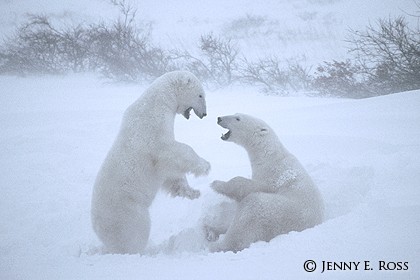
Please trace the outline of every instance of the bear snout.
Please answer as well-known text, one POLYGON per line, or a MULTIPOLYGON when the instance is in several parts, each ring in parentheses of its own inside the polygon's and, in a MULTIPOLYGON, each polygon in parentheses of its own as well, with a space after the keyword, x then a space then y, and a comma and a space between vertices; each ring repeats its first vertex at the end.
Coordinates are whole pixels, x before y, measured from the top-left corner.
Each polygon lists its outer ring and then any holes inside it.
POLYGON ((218 117, 217 120, 218 125, 222 120, 221 117, 218 117))

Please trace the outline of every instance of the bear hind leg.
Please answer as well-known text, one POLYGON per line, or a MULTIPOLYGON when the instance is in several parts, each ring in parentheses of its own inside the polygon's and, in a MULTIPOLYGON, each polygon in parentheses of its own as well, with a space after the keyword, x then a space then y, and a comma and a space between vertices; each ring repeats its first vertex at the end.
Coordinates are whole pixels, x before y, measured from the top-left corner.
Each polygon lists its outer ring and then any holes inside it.
POLYGON ((102 225, 96 228, 97 234, 105 246, 107 253, 120 254, 133 254, 142 253, 146 247, 149 237, 151 224, 148 209, 134 213, 126 213, 123 219, 116 221, 110 221, 106 226, 102 225))
POLYGON ((269 241, 278 234, 278 227, 271 224, 276 222, 276 220, 271 214, 271 200, 274 200, 271 194, 255 193, 249 195, 239 203, 234 219, 224 237, 220 241, 212 243, 210 246, 210 251, 214 252, 219 251, 230 251, 237 252, 249 247, 253 243, 259 241, 269 241))

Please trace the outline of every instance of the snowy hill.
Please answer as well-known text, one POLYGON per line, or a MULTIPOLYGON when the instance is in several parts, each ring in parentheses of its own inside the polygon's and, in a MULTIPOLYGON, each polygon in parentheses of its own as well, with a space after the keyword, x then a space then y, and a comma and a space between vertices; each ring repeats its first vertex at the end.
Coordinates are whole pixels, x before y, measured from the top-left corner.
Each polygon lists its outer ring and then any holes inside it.
POLYGON ((75 76, 64 78, 34 78, 28 79, 1 77, 0 145, 0 187, 0 279, 353 279, 417 279, 420 275, 418 264, 420 249, 418 234, 420 227, 420 188, 420 143, 420 90, 361 100, 314 98, 284 98, 259 95, 241 88, 208 93, 208 116, 202 120, 177 118, 175 130, 178 139, 189 144, 213 165, 209 177, 189 178, 191 185, 203 192, 201 198, 194 201, 170 198, 161 192, 152 206, 152 223, 151 244, 158 245, 174 237, 171 252, 142 256, 94 254, 100 244, 90 226, 90 203, 92 187, 97 171, 117 132, 124 109, 139 96, 143 89, 136 86, 105 85, 90 77, 75 76), (243 112, 263 118, 275 129, 284 145, 299 158, 319 187, 326 202, 326 222, 314 228, 281 236, 268 243, 260 242, 239 253, 208 253, 199 234, 200 219, 208 208, 224 199, 211 191, 208 184, 216 179, 227 179, 237 175, 250 176, 250 167, 245 151, 235 145, 220 140, 221 130, 215 122, 218 115, 243 112), (323 261, 340 262, 362 262, 356 271, 327 271, 321 274, 323 261), (398 263, 407 263, 408 271, 381 271, 380 261, 398 263), (314 273, 305 272, 303 267, 305 260, 314 260, 318 266, 314 273), (364 271, 365 260, 373 270, 364 271))

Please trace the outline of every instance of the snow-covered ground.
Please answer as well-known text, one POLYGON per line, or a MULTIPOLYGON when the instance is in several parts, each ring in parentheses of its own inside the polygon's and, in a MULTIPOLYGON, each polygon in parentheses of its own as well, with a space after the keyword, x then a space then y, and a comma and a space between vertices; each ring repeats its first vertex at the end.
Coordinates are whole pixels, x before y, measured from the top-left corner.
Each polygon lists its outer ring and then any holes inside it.
POLYGON ((188 120, 178 116, 175 128, 177 139, 190 145, 213 165, 209 177, 189 178, 191 185, 201 191, 202 196, 194 201, 169 197, 161 192, 152 206, 152 222, 151 245, 160 245, 174 236, 171 250, 147 255, 102 255, 94 252, 100 245, 90 226, 90 203, 92 187, 97 172, 116 134, 124 109, 141 94, 144 88, 133 85, 108 85, 88 76, 74 76, 63 78, 23 78, 1 77, 0 114, 0 279, 420 279, 420 268, 418 262, 420 255, 420 187, 420 90, 361 100, 264 96, 245 89, 235 88, 207 93, 208 116, 202 120, 195 117, 188 120), (208 186, 214 179, 228 179, 236 175, 250 176, 250 167, 245 151, 233 144, 220 141, 222 130, 216 123, 216 116, 244 112, 266 120, 277 132, 284 145, 299 158, 319 187, 326 202, 326 222, 314 228, 277 237, 269 243, 259 242, 239 253, 208 253, 198 235, 200 219, 211 206, 225 199, 212 191, 208 186), (327 271, 321 274, 323 261, 344 262, 361 262, 357 271, 327 271), (380 271, 380 262, 407 262, 408 271, 380 271), (314 260, 318 266, 314 273, 304 272, 305 260, 314 260), (369 261, 372 270, 364 271, 365 261, 369 261))

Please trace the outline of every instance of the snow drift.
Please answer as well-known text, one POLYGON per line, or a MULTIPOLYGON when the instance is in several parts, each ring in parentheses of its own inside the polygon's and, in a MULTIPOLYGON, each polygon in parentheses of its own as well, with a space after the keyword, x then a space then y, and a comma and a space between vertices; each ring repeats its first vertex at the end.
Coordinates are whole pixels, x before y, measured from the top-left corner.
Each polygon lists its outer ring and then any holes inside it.
POLYGON ((100 245, 90 226, 90 201, 94 178, 117 132, 123 112, 144 90, 135 86, 104 85, 84 75, 65 78, 36 78, 28 79, 1 77, 0 114, 0 187, 0 278, 5 279, 278 279, 355 279, 417 279, 420 275, 418 261, 420 250, 418 234, 420 227, 420 161, 420 90, 369 99, 359 100, 296 97, 284 98, 258 95, 245 89, 234 89, 207 93, 208 115, 204 120, 176 118, 176 139, 190 145, 213 165, 209 177, 189 178, 191 186, 200 189, 202 197, 194 201, 170 198, 161 192, 151 208, 152 224, 151 247, 166 244, 166 249, 147 255, 102 255, 94 252, 100 245), (226 199, 212 192, 208 185, 215 179, 225 180, 235 176, 250 176, 250 166, 244 149, 219 140, 222 131, 216 124, 216 116, 244 112, 263 118, 276 131, 284 145, 301 161, 320 189, 326 204, 326 221, 315 228, 280 236, 268 243, 260 242, 239 253, 208 253, 198 233, 198 226, 203 213, 217 203, 226 199), (369 262, 372 270, 322 271, 322 261, 341 262, 369 262), (381 269, 380 262, 407 262, 409 270, 391 271, 381 269), (304 262, 314 260, 318 268, 312 273, 304 271, 304 262))

